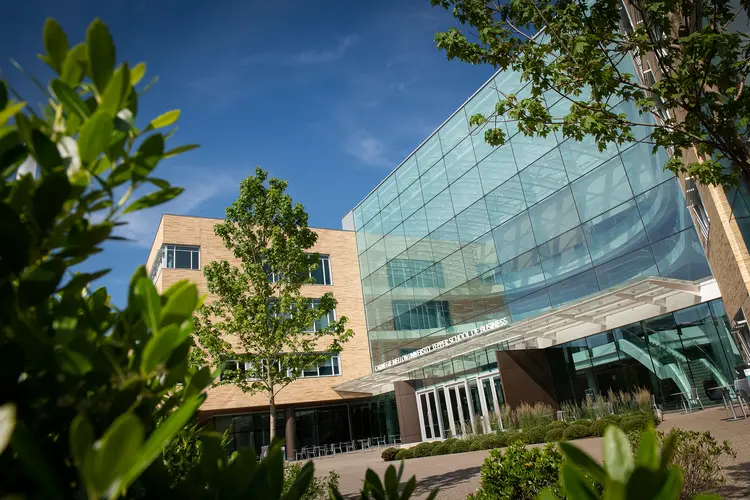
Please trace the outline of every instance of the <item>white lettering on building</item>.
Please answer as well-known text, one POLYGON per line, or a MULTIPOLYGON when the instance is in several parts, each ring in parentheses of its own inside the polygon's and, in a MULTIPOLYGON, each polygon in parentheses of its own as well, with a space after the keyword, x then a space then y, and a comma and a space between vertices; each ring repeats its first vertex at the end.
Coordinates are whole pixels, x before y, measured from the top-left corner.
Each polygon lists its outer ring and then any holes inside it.
POLYGON ((461 333, 399 357, 377 365, 374 368, 376 372, 401 364, 412 359, 414 359, 472 337, 493 330, 507 326, 509 323, 507 316, 473 329, 462 333, 461 333))

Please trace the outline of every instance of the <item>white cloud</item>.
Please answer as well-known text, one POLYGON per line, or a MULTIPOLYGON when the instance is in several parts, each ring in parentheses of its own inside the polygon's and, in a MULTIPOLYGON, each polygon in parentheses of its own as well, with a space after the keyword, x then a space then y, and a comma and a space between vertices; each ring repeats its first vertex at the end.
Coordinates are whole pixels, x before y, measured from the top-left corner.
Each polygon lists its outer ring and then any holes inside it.
MULTIPOLYGON (((131 244, 141 247, 150 248, 161 217, 163 213, 172 213, 182 215, 205 215, 199 211, 207 202, 224 197, 226 206, 237 196, 241 175, 233 175, 226 173, 217 173, 214 168, 180 168, 171 176, 171 184, 186 188, 182 194, 166 204, 152 208, 125 215, 120 219, 128 224, 116 228, 116 234, 129 239, 131 244)), ((223 214, 212 214, 220 216, 223 214)))
POLYGON ((345 145, 345 150, 350 154, 365 164, 389 168, 395 167, 394 163, 386 157, 385 152, 386 147, 381 140, 365 130, 358 130, 347 138, 345 145))
POLYGON ((335 61, 344 57, 349 48, 356 43, 357 37, 353 35, 349 35, 339 40, 335 48, 321 50, 315 49, 309 49, 297 53, 283 54, 263 54, 251 56, 242 61, 244 65, 273 64, 286 66, 314 65, 327 63, 335 61))

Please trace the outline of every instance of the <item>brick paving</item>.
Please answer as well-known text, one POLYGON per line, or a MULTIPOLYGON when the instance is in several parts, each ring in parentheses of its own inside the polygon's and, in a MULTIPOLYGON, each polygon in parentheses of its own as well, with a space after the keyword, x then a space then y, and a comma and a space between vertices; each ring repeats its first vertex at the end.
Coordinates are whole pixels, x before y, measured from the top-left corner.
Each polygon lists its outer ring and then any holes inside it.
MULTIPOLYGON (((729 440, 737 453, 737 458, 726 465, 725 472, 729 483, 720 493, 727 498, 750 498, 750 419, 733 422, 726 421, 728 410, 713 408, 686 415, 680 414, 667 414, 664 422, 659 426, 659 430, 666 431, 674 427, 699 431, 709 430, 719 440, 729 440)), ((406 461, 404 479, 416 475, 418 483, 414 498, 425 498, 431 489, 440 487, 439 500, 462 500, 479 487, 481 465, 487 454, 487 450, 453 455, 410 459, 406 461)), ((380 454, 382 449, 372 451, 358 452, 315 460, 316 475, 324 475, 331 470, 336 470, 340 475, 340 490, 346 496, 352 496, 358 493, 367 468, 371 468, 381 476, 389 464, 382 461, 380 454)), ((577 445, 601 461, 601 438, 590 438, 576 441, 577 445)))

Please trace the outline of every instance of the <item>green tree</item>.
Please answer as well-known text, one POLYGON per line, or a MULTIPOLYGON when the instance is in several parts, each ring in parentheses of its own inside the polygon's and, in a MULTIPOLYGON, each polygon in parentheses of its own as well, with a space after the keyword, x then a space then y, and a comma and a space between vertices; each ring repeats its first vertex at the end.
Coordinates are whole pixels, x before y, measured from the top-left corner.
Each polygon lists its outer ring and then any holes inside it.
POLYGON ((607 144, 629 142, 636 136, 646 135, 653 144, 675 151, 665 168, 691 176, 705 184, 734 184, 738 178, 750 179, 749 139, 750 97, 745 89, 750 71, 750 45, 747 30, 747 2, 716 0, 630 0, 630 17, 619 0, 513 0, 501 3, 491 0, 431 0, 432 5, 450 9, 462 27, 435 34, 436 45, 450 58, 518 72, 530 86, 522 95, 500 88, 500 98, 494 111, 470 117, 470 124, 492 145, 501 145, 508 139, 502 122, 528 136, 546 136, 554 131, 579 141, 589 135, 602 151, 607 144), (623 113, 617 106, 622 100, 636 108, 639 115, 623 113), (552 113, 544 106, 543 95, 552 102, 563 99, 552 113), (631 53, 644 70, 643 74, 633 74, 632 68, 631 53), (537 37, 529 35, 543 29, 537 37))
POLYGON ((215 231, 236 260, 237 266, 225 260, 218 260, 203 266, 209 292, 217 298, 201 308, 196 326, 199 343, 213 363, 235 362, 234 368, 223 371, 219 384, 231 384, 248 393, 264 392, 268 399, 270 414, 270 437, 275 437, 276 397, 280 390, 301 376, 302 372, 325 361, 342 350, 342 345, 354 334, 346 327, 347 317, 331 318, 337 302, 329 292, 314 300, 301 294, 303 285, 312 283, 311 273, 319 264, 319 255, 308 251, 316 244, 317 234, 308 227, 308 216, 301 204, 294 203, 286 192, 287 182, 274 178, 268 179, 267 173, 258 167, 255 173, 241 182, 239 196, 226 211, 226 221, 215 226, 215 231))

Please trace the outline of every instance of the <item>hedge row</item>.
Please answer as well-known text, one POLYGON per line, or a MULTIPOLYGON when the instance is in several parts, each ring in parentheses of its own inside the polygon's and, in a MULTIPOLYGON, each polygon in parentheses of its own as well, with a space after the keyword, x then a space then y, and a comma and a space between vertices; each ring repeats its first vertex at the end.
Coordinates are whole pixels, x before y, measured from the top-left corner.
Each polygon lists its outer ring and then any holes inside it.
POLYGON ((506 431, 493 434, 486 434, 463 439, 450 438, 443 441, 424 442, 407 449, 388 448, 383 451, 381 457, 386 461, 397 460, 492 449, 505 447, 513 443, 534 444, 579 439, 594 436, 603 436, 605 429, 611 425, 619 426, 625 431, 640 430, 659 423, 651 412, 637 412, 632 414, 607 416, 593 422, 589 420, 577 420, 572 422, 556 421, 544 426, 536 427, 522 431, 506 431))

